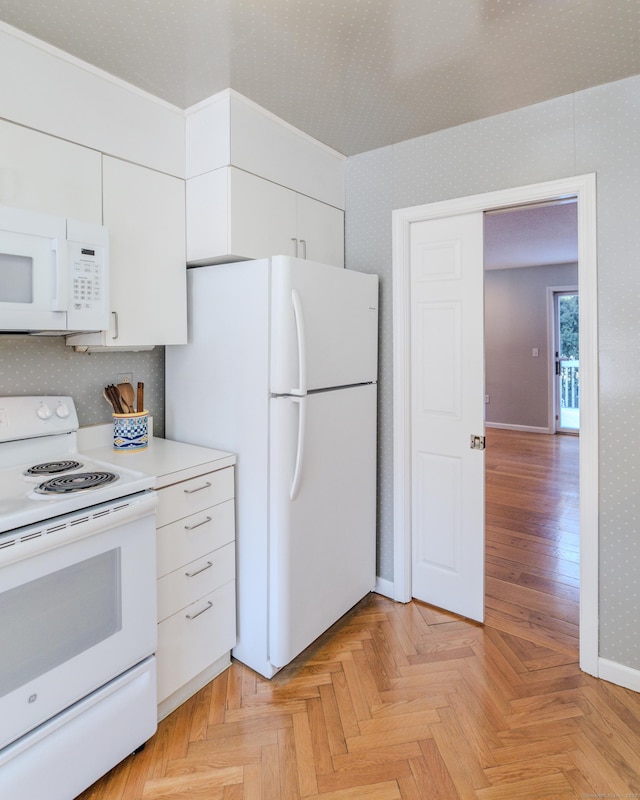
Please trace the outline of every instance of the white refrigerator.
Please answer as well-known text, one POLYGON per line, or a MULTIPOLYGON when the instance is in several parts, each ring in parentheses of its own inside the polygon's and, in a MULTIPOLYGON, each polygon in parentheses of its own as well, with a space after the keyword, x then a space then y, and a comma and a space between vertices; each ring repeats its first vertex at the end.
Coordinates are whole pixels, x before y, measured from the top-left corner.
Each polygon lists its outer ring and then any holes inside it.
POLYGON ((375 587, 376 536, 376 463, 378 276, 283 256, 266 259, 188 269, 189 344, 166 347, 166 435, 171 439, 236 452, 237 574, 237 609, 238 637, 233 657, 270 679, 375 587))

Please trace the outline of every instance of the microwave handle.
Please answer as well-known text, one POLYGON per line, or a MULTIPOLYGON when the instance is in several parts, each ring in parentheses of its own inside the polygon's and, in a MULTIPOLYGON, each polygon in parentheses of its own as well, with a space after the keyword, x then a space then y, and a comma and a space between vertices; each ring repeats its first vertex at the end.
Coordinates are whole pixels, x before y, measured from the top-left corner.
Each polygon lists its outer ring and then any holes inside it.
POLYGON ((57 311, 69 311, 69 276, 67 266, 66 251, 66 242, 60 246, 60 242, 57 238, 51 239, 51 249, 54 254, 53 259, 55 271, 55 277, 56 295, 52 302, 52 310, 57 311))

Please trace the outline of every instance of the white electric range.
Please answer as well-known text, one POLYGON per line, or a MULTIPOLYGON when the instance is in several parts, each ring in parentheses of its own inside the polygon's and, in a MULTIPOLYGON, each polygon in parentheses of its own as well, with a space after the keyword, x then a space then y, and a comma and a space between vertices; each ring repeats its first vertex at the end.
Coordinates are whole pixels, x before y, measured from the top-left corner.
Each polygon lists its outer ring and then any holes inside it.
POLYGON ((157 720, 155 662, 156 628, 155 507, 154 476, 90 459, 77 450, 78 417, 72 397, 0 397, 0 640, 3 644, 0 662, 0 797, 46 797, 50 800, 71 800, 154 734, 157 720))

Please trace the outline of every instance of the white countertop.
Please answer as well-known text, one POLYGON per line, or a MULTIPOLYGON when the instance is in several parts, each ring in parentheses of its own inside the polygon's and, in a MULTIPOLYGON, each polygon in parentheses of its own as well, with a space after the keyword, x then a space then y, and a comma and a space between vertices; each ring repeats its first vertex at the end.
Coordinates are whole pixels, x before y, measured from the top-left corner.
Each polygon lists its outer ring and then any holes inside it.
POLYGON ((210 472, 234 465, 236 461, 236 455, 227 452, 150 436, 148 448, 137 451, 117 451, 112 448, 113 426, 108 424, 80 428, 78 432, 78 445, 80 452, 96 460, 142 472, 156 477, 155 488, 160 488, 210 472))

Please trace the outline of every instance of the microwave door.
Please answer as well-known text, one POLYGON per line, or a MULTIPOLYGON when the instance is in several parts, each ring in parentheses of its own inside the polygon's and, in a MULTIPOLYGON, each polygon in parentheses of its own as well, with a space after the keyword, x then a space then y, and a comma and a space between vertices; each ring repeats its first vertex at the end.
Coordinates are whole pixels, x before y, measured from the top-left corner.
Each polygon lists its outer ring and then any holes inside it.
POLYGON ((64 223, 60 231, 51 230, 51 236, 42 236, 18 232, 0 231, 0 330, 9 331, 64 330, 66 326, 66 293, 59 283, 61 278, 59 266, 64 260, 60 250, 66 246, 64 223))

